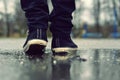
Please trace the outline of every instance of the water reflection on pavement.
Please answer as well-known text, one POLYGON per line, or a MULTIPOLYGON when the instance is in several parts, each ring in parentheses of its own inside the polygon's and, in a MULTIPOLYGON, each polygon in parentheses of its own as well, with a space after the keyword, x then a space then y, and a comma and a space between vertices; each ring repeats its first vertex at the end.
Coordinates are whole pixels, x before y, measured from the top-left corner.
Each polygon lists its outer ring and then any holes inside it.
POLYGON ((25 56, 23 52, 18 50, 6 51, 1 51, 0 49, 0 80, 120 80, 120 50, 116 49, 87 49, 85 50, 80 50, 76 53, 82 57, 80 58, 87 59, 87 61, 82 61, 82 59, 78 59, 59 61, 54 61, 51 57, 51 53, 50 51, 41 58, 32 58, 25 56))

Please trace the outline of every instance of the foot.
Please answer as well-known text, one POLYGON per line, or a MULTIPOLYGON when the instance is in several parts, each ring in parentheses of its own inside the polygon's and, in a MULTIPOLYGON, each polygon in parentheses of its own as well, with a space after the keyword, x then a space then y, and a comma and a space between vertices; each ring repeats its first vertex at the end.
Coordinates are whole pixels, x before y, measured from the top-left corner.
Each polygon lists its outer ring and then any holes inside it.
POLYGON ((67 54, 72 52, 73 53, 75 51, 77 51, 77 46, 72 40, 70 37, 66 37, 62 38, 61 36, 61 38, 55 37, 53 37, 52 43, 52 47, 53 55, 59 55, 63 56, 67 55, 67 54))
POLYGON ((28 35, 28 36, 25 43, 23 47, 24 52, 27 54, 32 55, 37 55, 35 54, 39 55, 42 55, 44 52, 45 48, 47 44, 47 40, 46 31, 41 29, 36 29, 36 31, 29 32, 28 35))

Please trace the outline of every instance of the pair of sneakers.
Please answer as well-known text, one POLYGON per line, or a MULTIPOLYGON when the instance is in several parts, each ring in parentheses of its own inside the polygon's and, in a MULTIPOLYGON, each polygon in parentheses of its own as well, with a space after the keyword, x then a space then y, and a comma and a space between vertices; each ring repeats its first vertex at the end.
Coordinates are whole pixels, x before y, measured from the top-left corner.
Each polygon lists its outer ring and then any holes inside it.
MULTIPOLYGON (((46 45, 47 47, 47 41, 48 43, 47 39, 46 30, 41 29, 37 29, 28 33, 28 36, 25 43, 23 47, 24 52, 27 54, 33 55, 37 54, 42 55, 44 53, 45 49, 46 45)), ((51 47, 53 54, 59 54, 57 53, 63 54, 61 53, 66 53, 72 50, 77 50, 77 45, 75 44, 74 43, 71 39, 69 35, 69 37, 62 37, 56 36, 58 37, 53 36, 51 47)))

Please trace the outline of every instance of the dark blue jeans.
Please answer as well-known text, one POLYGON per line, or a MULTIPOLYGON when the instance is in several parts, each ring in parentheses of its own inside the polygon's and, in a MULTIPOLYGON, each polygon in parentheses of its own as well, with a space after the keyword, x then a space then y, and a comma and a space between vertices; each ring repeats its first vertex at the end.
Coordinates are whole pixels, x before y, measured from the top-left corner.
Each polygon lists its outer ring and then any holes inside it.
POLYGON ((48 25, 48 21, 51 21, 51 24, 50 29, 54 37, 55 36, 69 36, 71 32, 71 30, 73 26, 71 21, 72 19, 72 13, 75 9, 75 0, 51 0, 53 5, 53 10, 50 14, 48 8, 47 0, 21 0, 21 6, 24 11, 25 11, 25 15, 27 19, 27 23, 28 25, 29 31, 32 31, 37 28, 46 29, 47 31, 48 25))

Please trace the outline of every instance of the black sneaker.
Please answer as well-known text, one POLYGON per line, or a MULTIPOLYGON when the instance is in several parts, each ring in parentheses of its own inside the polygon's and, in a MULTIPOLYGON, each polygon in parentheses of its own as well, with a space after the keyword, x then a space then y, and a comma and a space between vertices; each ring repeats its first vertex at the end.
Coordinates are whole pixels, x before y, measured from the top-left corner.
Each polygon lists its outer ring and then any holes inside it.
POLYGON ((77 47, 78 48, 76 44, 72 41, 71 37, 63 37, 65 38, 59 37, 53 37, 52 43, 52 47, 53 55, 59 55, 64 56, 68 54, 69 53, 74 52, 72 51, 77 51, 77 47))
POLYGON ((28 36, 26 41, 23 47, 24 52, 27 54, 32 55, 36 55, 37 54, 42 55, 44 52, 45 48, 47 44, 47 41, 46 30, 38 29, 34 30, 36 31, 28 32, 28 36))

